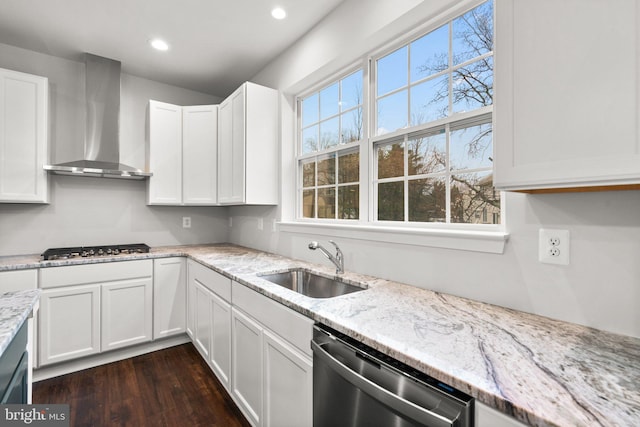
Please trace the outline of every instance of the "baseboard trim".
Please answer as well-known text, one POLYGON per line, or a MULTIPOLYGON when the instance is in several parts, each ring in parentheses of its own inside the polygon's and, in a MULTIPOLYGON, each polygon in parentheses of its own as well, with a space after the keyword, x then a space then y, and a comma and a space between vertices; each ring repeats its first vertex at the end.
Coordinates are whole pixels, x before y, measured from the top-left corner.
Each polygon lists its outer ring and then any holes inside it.
POLYGON ((176 336, 111 351, 99 354, 57 364, 34 369, 33 374, 33 382, 36 382, 79 371, 114 362, 137 356, 175 346, 191 342, 190 336, 184 334, 176 336))

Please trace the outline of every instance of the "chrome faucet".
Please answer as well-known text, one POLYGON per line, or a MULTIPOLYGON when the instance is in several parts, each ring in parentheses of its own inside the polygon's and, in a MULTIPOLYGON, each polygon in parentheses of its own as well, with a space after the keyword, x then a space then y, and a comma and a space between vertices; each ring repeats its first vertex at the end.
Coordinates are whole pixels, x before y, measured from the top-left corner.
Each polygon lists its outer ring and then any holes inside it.
POLYGON ((336 256, 333 255, 326 249, 316 241, 309 242, 308 248, 312 250, 319 249, 336 267, 336 274, 342 274, 344 271, 344 259, 343 254, 339 247, 333 240, 328 240, 336 249, 336 256))

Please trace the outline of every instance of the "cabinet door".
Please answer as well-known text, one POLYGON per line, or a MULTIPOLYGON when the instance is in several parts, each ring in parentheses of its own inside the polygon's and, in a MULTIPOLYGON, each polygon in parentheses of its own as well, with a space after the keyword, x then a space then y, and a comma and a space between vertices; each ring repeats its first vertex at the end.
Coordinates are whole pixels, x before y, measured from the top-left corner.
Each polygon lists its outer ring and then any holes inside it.
POLYGON ((262 422, 262 375, 263 371, 262 360, 263 345, 262 340, 262 326, 236 309, 232 307, 232 396, 247 419, 253 426, 260 426, 262 422))
POLYGON ((148 205, 182 205, 182 107, 156 101, 149 101, 149 154, 148 169, 154 174, 148 180, 148 205))
POLYGON ((212 328, 211 356, 210 363, 217 377, 226 389, 230 392, 231 360, 231 305, 215 294, 211 294, 210 303, 211 320, 212 328))
POLYGON ((98 353, 100 352, 100 285, 87 285, 43 290, 40 302, 41 306, 39 316, 39 336, 40 366, 98 353))
POLYGON ((217 172, 218 106, 214 105, 183 107, 182 147, 183 157, 182 177, 183 181, 183 203, 189 205, 212 205, 217 203, 217 172))
POLYGON ((0 69, 0 140, 0 202, 33 203, 48 203, 48 195, 47 172, 42 168, 48 160, 47 142, 48 132, 47 118, 48 114, 48 82, 47 78, 8 70, 0 69))
POLYGON ((178 258, 158 259, 154 260, 154 268, 153 279, 154 283, 153 292, 153 312, 154 316, 153 329, 153 338, 156 339, 177 334, 184 333, 186 328, 186 263, 184 258, 180 257, 178 258))
POLYGON ((245 83, 220 105, 219 138, 219 157, 218 161, 219 171, 219 180, 218 201, 222 204, 242 203, 244 201, 245 179, 245 83))
POLYGON ((195 331, 196 301, 196 292, 197 286, 194 277, 193 265, 193 261, 189 260, 187 262, 187 319, 186 330, 187 334, 191 337, 192 341, 195 341, 195 331))
POLYGON ((582 1, 578 0, 525 2, 514 0, 496 1, 495 93, 494 108, 495 185, 502 189, 531 189, 611 185, 640 183, 640 127, 638 104, 640 93, 638 52, 640 48, 638 28, 640 9, 636 0, 617 1, 614 8, 608 0, 582 1))
POLYGON ((211 292, 199 282, 195 282, 195 309, 194 342, 196 347, 206 361, 210 361, 211 343, 211 307, 210 302, 211 296, 211 292))
POLYGON ((313 390, 312 384, 313 378, 312 359, 294 349, 295 348, 267 330, 264 330, 264 408, 263 427, 295 427, 312 426, 313 422, 312 396, 313 390))
POLYGON ((102 284, 102 302, 101 306, 102 312, 102 350, 106 351, 152 340, 152 281, 150 277, 102 284))

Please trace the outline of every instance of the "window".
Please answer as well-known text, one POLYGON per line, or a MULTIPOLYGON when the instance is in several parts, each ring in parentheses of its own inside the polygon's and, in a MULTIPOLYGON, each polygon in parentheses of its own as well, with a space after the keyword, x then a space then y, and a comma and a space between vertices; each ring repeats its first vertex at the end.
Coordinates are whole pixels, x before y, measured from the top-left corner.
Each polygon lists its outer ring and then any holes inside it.
POLYGON ((298 218, 325 220, 357 220, 382 224, 500 224, 500 193, 493 189, 492 128, 493 94, 493 2, 488 1, 418 37, 370 58, 366 74, 360 69, 298 99, 299 120, 298 173, 298 218), (366 117, 370 117, 371 125, 365 130, 366 117), (369 90, 363 93, 364 82, 369 90), (363 75, 370 76, 363 82, 363 75))
POLYGON ((373 138, 376 168, 373 182, 376 220, 397 222, 486 223, 490 211, 492 220, 499 220, 500 200, 492 185, 492 134, 491 121, 493 98, 493 8, 491 2, 487 2, 442 26, 375 60, 375 134, 373 138))
POLYGON ((299 216, 303 218, 338 219, 350 220, 359 219, 360 169, 359 145, 363 138, 363 70, 359 70, 310 94, 299 101, 300 122, 298 165, 299 163, 299 205, 301 209, 299 216))

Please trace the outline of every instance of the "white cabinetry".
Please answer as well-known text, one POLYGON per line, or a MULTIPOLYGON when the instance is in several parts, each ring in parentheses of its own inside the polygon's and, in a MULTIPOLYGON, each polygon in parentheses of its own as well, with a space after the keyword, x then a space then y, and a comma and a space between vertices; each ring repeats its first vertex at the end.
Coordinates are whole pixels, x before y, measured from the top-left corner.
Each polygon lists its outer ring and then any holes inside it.
POLYGON ((236 284, 233 288, 232 340, 233 356, 232 395, 247 418, 256 426, 312 426, 312 356, 310 345, 312 334, 313 321, 266 297, 240 284, 236 284))
POLYGON ((230 389, 231 365, 231 280, 190 259, 187 263, 188 267, 188 326, 188 330, 197 349, 210 366, 225 388, 230 389))
POLYGON ((152 340, 153 323, 152 290, 152 281, 150 277, 120 281, 101 285, 102 343, 102 351, 112 350, 152 340))
POLYGON ((173 335, 184 333, 186 329, 186 263, 185 258, 181 257, 171 258, 155 259, 154 264, 153 279, 154 283, 153 290, 153 297, 154 327, 153 335, 154 339, 162 338, 173 335))
POLYGON ((151 100, 149 104, 149 145, 148 170, 154 174, 148 181, 148 205, 215 205, 217 201, 217 159, 218 105, 189 106, 185 107, 151 100))
POLYGON ((48 161, 47 141, 48 137, 48 82, 47 78, 4 69, 0 69, 0 131, 0 191, 0 202, 27 203, 48 203, 48 191, 47 174, 43 167, 48 161))
POLYGON ((39 333, 39 350, 40 354, 39 361, 40 366, 100 353, 100 284, 91 285, 73 286, 43 290, 41 297, 41 309, 39 319, 40 324, 39 333))
POLYGON ((132 261, 46 268, 40 270, 40 285, 43 290, 41 300, 41 311, 39 317, 39 338, 40 366, 69 360, 141 342, 150 341, 152 337, 152 260, 147 260, 132 261))
POLYGON ((478 427, 526 427, 526 425, 517 420, 482 403, 476 400, 475 403, 475 425, 478 427))
POLYGON ((278 148, 277 139, 278 113, 278 102, 277 91, 248 82, 246 82, 219 105, 218 151, 218 200, 220 204, 278 204, 278 148))
POLYGON ((597 0, 586 3, 580 0, 523 2, 515 0, 500 0, 496 2, 495 89, 494 111, 495 183, 497 188, 509 190, 541 190, 557 188, 593 187, 640 184, 640 118, 638 106, 640 101, 640 34, 637 30, 640 23, 640 8, 637 0, 617 1, 614 8, 608 0, 597 0))
POLYGON ((253 426, 262 426, 263 369, 262 362, 263 346, 262 342, 263 330, 261 325, 233 307, 232 312, 232 353, 233 357, 232 366, 232 394, 240 409, 253 426))

